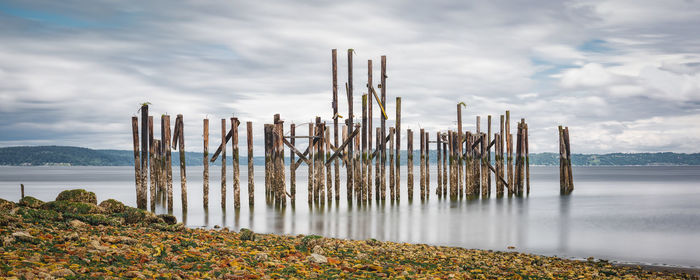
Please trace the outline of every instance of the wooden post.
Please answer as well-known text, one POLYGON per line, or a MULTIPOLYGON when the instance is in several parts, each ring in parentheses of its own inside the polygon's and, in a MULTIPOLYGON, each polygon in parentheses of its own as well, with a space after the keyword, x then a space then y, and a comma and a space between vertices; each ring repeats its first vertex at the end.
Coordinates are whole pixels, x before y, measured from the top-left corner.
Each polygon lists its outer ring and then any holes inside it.
POLYGON ((424 129, 420 129, 420 197, 422 202, 425 198, 425 184, 426 186, 425 169, 426 166, 425 161, 425 133, 424 129))
POLYGON ((379 152, 375 155, 380 157, 375 159, 375 192, 376 200, 380 200, 381 194, 380 188, 381 186, 381 172, 380 168, 381 158, 381 128, 377 126, 375 134, 376 138, 376 145, 375 149, 379 152))
POLYGON ((325 135, 324 128, 325 128, 321 123, 321 118, 316 116, 317 134, 319 135, 320 139, 317 145, 317 159, 316 163, 317 167, 317 187, 318 198, 321 204, 324 204, 325 189, 325 184, 324 182, 325 178, 324 167, 323 163, 325 162, 324 158, 325 154, 324 139, 325 135))
MULTIPOLYGON (((499 144, 498 150, 497 152, 499 157, 498 160, 497 165, 499 165, 498 174, 501 178, 506 178, 504 170, 505 169, 504 162, 504 147, 505 143, 504 139, 505 137, 504 130, 505 116, 500 114, 500 129, 498 142, 499 144)), ((497 180, 497 182, 500 186, 500 191, 501 197, 504 193, 504 185, 501 180, 497 180)))
POLYGON ((283 139, 284 133, 283 124, 284 122, 279 118, 279 114, 276 114, 275 117, 276 121, 275 125, 276 131, 276 146, 277 172, 277 187, 278 199, 281 207, 286 207, 286 178, 284 168, 284 144, 283 139))
MULTIPOLYGON (((248 121, 246 124, 247 132, 247 141, 248 169, 247 173, 248 179, 248 187, 249 205, 252 207, 254 204, 254 166, 253 143, 253 129, 252 122, 248 121)), ((294 195, 291 199, 293 200, 294 195)))
POLYGON ((400 185, 401 187, 400 180, 400 150, 401 146, 400 142, 401 138, 401 97, 396 97, 396 120, 395 129, 396 147, 395 162, 396 166, 395 177, 396 199, 399 200, 400 198, 400 185))
POLYGON ((572 164, 570 148, 569 131, 568 127, 564 128, 565 148, 567 163, 567 193, 571 193, 574 189, 572 170, 572 164))
POLYGON ((142 105, 141 110, 141 159, 141 165, 140 169, 141 173, 141 177, 140 177, 142 181, 139 189, 137 193, 137 207, 140 209, 146 209, 147 200, 146 193, 146 189, 148 185, 148 162, 149 154, 148 145, 149 147, 148 138, 149 133, 148 126, 148 113, 149 105, 142 105))
POLYGON ((163 164, 162 157, 162 149, 160 144, 160 140, 154 139, 153 143, 155 153, 153 162, 155 166, 153 171, 156 178, 156 198, 153 200, 157 200, 158 194, 162 194, 163 187, 164 182, 162 174, 163 168, 162 162, 163 164))
POLYGON ((153 120, 153 116, 148 116, 148 129, 149 133, 148 137, 149 149, 149 166, 150 188, 150 208, 152 212, 155 212, 155 207, 156 185, 155 162, 154 155, 155 151, 153 146, 154 138, 153 120))
POLYGON ((487 184, 488 194, 490 197, 492 185, 492 178, 491 173, 488 169, 488 165, 491 161, 491 149, 487 147, 489 146, 492 141, 492 125, 491 127, 492 121, 492 117, 491 115, 487 115, 487 138, 486 136, 487 142, 484 144, 487 146, 486 153, 486 160, 487 166, 486 164, 487 184))
POLYGON ((442 175, 441 177, 442 171, 442 152, 441 137, 440 132, 436 132, 437 154, 437 184, 436 195, 440 198, 441 198, 443 194, 443 190, 442 175))
MULTIPOLYGON (((331 165, 325 165, 326 169, 326 191, 328 203, 331 203, 333 185, 332 176, 331 165)), ((330 140, 330 130, 326 126, 325 121, 323 124, 324 140, 321 144, 325 143, 325 157, 322 163, 329 159, 331 155, 330 140)))
POLYGON ((21 188, 21 199, 23 199, 25 197, 24 184, 20 184, 21 188))
POLYGON ((481 148, 480 157, 481 168, 480 173, 481 171, 481 193, 482 197, 488 197, 490 192, 489 190, 488 179, 490 172, 488 168, 487 157, 487 149, 488 143, 486 143, 487 139, 485 132, 480 134, 481 140, 480 146, 481 148))
POLYGON ((204 209, 208 209, 209 205, 209 157, 208 153, 209 141, 209 120, 204 118, 203 123, 203 205, 204 209))
POLYGON ((233 117, 235 118, 231 118, 231 125, 232 135, 231 139, 232 143, 232 155, 233 177, 233 185, 234 207, 236 209, 240 209, 240 166, 239 158, 238 137, 239 133, 238 130, 239 122, 238 118, 233 117))
MULTIPOLYGON (((383 113, 381 116, 381 135, 380 139, 381 151, 381 183, 381 193, 382 191, 381 199, 385 201, 386 195, 386 118, 383 113)), ((387 79, 386 70, 386 56, 382 55, 381 58, 381 76, 380 80, 381 94, 381 106, 386 107, 386 77, 387 79)))
POLYGON ((178 114, 176 122, 179 125, 177 130, 178 132, 178 144, 180 164, 181 189, 181 199, 183 212, 187 210, 187 192, 186 181, 187 183, 186 174, 186 167, 185 163, 186 161, 185 154, 184 131, 184 122, 182 114, 178 114))
POLYGON ((315 163, 316 159, 316 155, 315 151, 316 147, 314 144, 314 136, 316 136, 314 133, 314 123, 308 123, 309 147, 309 153, 308 176, 308 192, 307 199, 310 206, 314 200, 314 184, 315 186, 314 177, 314 170, 316 167, 315 163))
POLYGON ((137 198, 137 203, 140 196, 139 193, 141 189, 142 180, 141 179, 142 174, 140 170, 141 168, 139 149, 139 140, 138 121, 138 117, 134 116, 132 118, 132 125, 133 145, 134 155, 135 181, 135 187, 137 198))
POLYGON ((373 122, 372 105, 373 103, 371 98, 372 94, 373 82, 372 71, 372 60, 368 60, 368 73, 367 88, 368 92, 367 97, 367 150, 367 171, 365 176, 367 181, 366 186, 367 197, 368 201, 371 201, 372 195, 372 161, 375 158, 370 155, 373 154, 373 137, 372 139, 373 131, 373 127, 372 120, 373 122))
MULTIPOLYGON (((447 193, 447 186, 448 182, 447 177, 447 143, 444 138, 442 140, 441 138, 442 144, 442 175, 441 173, 442 179, 442 185, 443 183, 442 190, 442 194, 446 199, 447 193)), ((440 136, 444 137, 447 135, 443 134, 440 136)))
MULTIPOLYGON (((347 54, 348 64, 348 68, 347 72, 348 76, 347 90, 348 108, 348 115, 346 120, 348 129, 348 133, 350 133, 354 126, 353 121, 354 121, 353 104, 353 55, 354 49, 348 49, 347 54)), ((348 147, 347 152, 348 156, 348 160, 346 164, 347 169, 350 174, 347 178, 348 180, 347 185, 349 197, 348 198, 350 201, 354 190, 354 184, 352 175, 354 171, 353 160, 354 162, 354 154, 352 142, 348 147)))
POLYGON ((226 119, 221 119, 221 205, 222 209, 226 209, 226 135, 227 129, 226 119))
POLYGON ((516 149, 515 168, 514 172, 515 188, 514 193, 515 191, 516 196, 520 196, 522 187, 521 184, 521 172, 520 172, 522 164, 521 160, 522 152, 522 148, 521 144, 522 138, 522 129, 521 124, 519 121, 517 124, 516 145, 516 149))
POLYGON ((446 166, 446 169, 449 168, 449 178, 450 198, 455 199, 457 195, 457 185, 455 181, 456 175, 455 177, 454 161, 453 134, 451 130, 447 132, 447 143, 448 143, 447 147, 449 150, 449 167, 446 166))
POLYGON ((414 181, 413 166, 413 132, 410 128, 407 131, 407 186, 408 198, 411 202, 413 198, 413 185, 414 181))
MULTIPOLYGON (((332 67, 333 99, 333 110, 334 142, 334 146, 337 148, 339 144, 338 139, 339 135, 338 128, 338 90, 337 67, 337 50, 333 48, 332 53, 332 67)), ((334 181, 336 200, 340 199, 339 198, 340 173, 339 160, 336 158, 334 161, 334 181)))
MULTIPOLYGON (((290 187, 291 203, 293 207, 295 205, 296 185, 296 165, 295 154, 294 152, 290 152, 290 187)), ((295 129, 296 127, 294 123, 291 123, 290 126, 290 141, 289 141, 292 146, 295 146, 295 129)))
MULTIPOLYGON (((360 141, 361 135, 356 135, 353 140, 355 146, 354 150, 358 152, 354 154, 354 161, 353 165, 354 175, 354 191, 358 204, 361 203, 362 184, 361 171, 361 154, 360 141)), ((361 130, 361 124, 355 124, 355 130, 361 130)))
MULTIPOLYGON (((350 144, 346 146, 345 154, 346 158, 345 164, 346 166, 346 186, 347 200, 352 202, 353 192, 353 174, 354 170, 352 167, 353 157, 351 153, 353 144, 351 141, 350 144)), ((348 135, 351 131, 352 128, 350 119, 346 119, 346 125, 343 130, 343 142, 347 141, 349 136, 348 135)))
POLYGON ((504 135, 506 138, 507 163, 507 172, 508 192, 509 197, 514 193, 513 178, 513 156, 512 154, 513 150, 512 135, 510 129, 510 112, 511 111, 507 110, 505 116, 505 130, 504 135))
POLYGON ((456 173, 455 175, 457 179, 456 183, 459 190, 460 198, 462 195, 462 190, 469 185, 465 173, 465 182, 462 181, 464 169, 464 155, 463 157, 464 149, 463 151, 464 143, 464 133, 462 125, 462 104, 457 104, 457 133, 456 137, 457 143, 454 143, 456 147, 456 151, 453 152, 456 154, 456 173))
POLYGON ((530 176, 529 157, 529 153, 528 128, 527 123, 524 123, 524 138, 525 158, 526 178, 526 194, 529 195, 530 191, 530 176))
POLYGON ((389 129, 389 137, 390 141, 389 152, 389 182, 390 198, 393 202, 396 198, 395 171, 395 165, 394 145, 395 139, 394 141, 395 128, 391 127, 389 129))
POLYGON ((171 116, 167 115, 162 116, 163 120, 165 134, 164 143, 160 143, 165 149, 166 186, 167 196, 168 213, 172 213, 173 209, 173 186, 172 163, 172 156, 171 149, 172 137, 176 137, 171 133, 170 122, 170 117, 171 116))
POLYGON ((503 195, 503 185, 501 184, 501 180, 498 179, 500 175, 500 172, 502 168, 500 160, 501 156, 500 151, 501 148, 500 135, 499 133, 495 133, 494 138, 495 142, 494 146, 495 156, 495 166, 496 188, 496 192, 497 198, 501 198, 503 195))
POLYGON ((270 198, 270 187, 271 183, 270 172, 270 166, 271 152, 270 148, 271 142, 270 135, 271 129, 271 125, 267 124, 264 124, 264 131, 263 135, 264 139, 264 152, 265 158, 264 162, 265 168, 264 167, 265 179, 265 191, 266 203, 270 198))
POLYGON ((430 164, 429 160, 430 156, 429 155, 430 151, 429 146, 430 148, 429 141, 429 133, 425 131, 425 174, 426 172, 425 179, 425 199, 428 199, 430 192, 430 167, 429 169, 430 164))
POLYGON ((367 191, 369 183, 368 170, 369 155, 368 154, 368 131, 372 131, 368 126, 368 104, 369 98, 368 94, 362 94, 362 124, 361 147, 362 151, 361 156, 362 163, 361 164, 362 169, 361 172, 362 176, 361 181, 361 191, 362 195, 361 199, 362 203, 367 201, 367 191))

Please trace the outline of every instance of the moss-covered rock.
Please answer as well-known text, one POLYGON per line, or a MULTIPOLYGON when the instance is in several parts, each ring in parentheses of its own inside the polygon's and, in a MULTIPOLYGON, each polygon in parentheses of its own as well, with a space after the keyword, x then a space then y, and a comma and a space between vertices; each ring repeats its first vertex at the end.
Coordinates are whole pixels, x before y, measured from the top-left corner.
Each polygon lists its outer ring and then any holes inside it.
POLYGON ((242 228, 240 231, 240 239, 246 241, 255 241, 255 239, 256 237, 254 232, 253 231, 246 228, 242 228))
POLYGON ((64 213, 79 214, 99 214, 104 212, 104 210, 94 204, 78 202, 66 201, 51 201, 53 202, 48 202, 43 205, 41 209, 52 210, 58 212, 64 213))
POLYGON ((97 201, 95 193, 87 191, 83 189, 76 189, 72 190, 67 190, 62 192, 57 196, 56 201, 65 201, 76 202, 89 203, 95 205, 97 204, 97 201))
POLYGON ((163 220, 166 224, 171 225, 173 225, 177 223, 177 220, 175 216, 168 214, 161 214, 156 216, 163 220))
POLYGON ((21 208, 18 209, 16 214, 21 217, 27 222, 35 222, 44 220, 61 221, 64 219, 62 213, 54 211, 42 209, 21 208))
POLYGON ((122 202, 112 199, 108 199, 102 202, 98 205, 102 208, 108 213, 112 214, 117 213, 121 213, 125 211, 125 206, 122 202))
POLYGON ((126 224, 130 224, 145 223, 149 224, 154 223, 164 223, 164 221, 153 213, 143 210, 131 207, 125 206, 125 210, 120 213, 113 214, 113 216, 123 218, 126 224))
POLYGON ((19 205, 21 206, 33 208, 41 208, 41 207, 44 203, 44 202, 38 199, 31 196, 26 196, 19 201, 19 205))
POLYGON ((119 217, 108 216, 101 214, 74 214, 68 213, 63 216, 69 219, 75 219, 91 225, 102 225, 119 226, 124 224, 124 219, 119 217))
POLYGON ((0 198, 0 210, 10 210, 15 207, 15 203, 14 202, 3 199, 0 198))

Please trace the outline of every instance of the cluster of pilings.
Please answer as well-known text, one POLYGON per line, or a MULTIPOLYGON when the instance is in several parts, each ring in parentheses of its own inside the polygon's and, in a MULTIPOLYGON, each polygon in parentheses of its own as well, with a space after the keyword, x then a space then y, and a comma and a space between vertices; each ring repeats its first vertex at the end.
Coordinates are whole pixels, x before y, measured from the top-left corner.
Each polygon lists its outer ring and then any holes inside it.
MULTIPOLYGON (((387 57, 381 55, 379 93, 375 89, 373 75, 373 61, 368 59, 366 91, 361 98, 361 118, 356 121, 353 109, 353 49, 347 51, 347 80, 345 86, 348 108, 343 124, 338 105, 337 51, 332 49, 332 128, 318 116, 308 126, 308 135, 298 136, 295 123, 290 123, 286 133, 284 122, 279 114, 274 115, 272 123, 264 124, 265 196, 268 204, 285 207, 289 198, 293 206, 296 201, 296 171, 304 163, 308 168, 307 203, 323 204, 341 199, 341 163, 345 170, 345 195, 348 201, 366 202, 386 200, 387 192, 391 201, 399 201, 401 194, 401 97, 395 97, 395 118, 393 127, 386 127, 389 116, 386 111, 387 73, 387 57), (373 109, 378 109, 380 125, 373 124, 373 109), (289 159, 289 181, 287 181, 285 161, 289 159), (290 150, 289 157, 285 157, 286 148, 290 150), (297 148, 300 143, 306 147, 297 148), (387 160, 389 169, 387 177, 387 160)), ((528 195, 530 191, 528 126, 524 118, 517 122, 515 137, 511 132, 510 110, 500 117, 499 131, 492 130, 492 115, 487 115, 485 132, 481 128, 481 116, 476 116, 475 131, 463 130, 462 108, 467 106, 460 102, 457 106, 457 130, 437 131, 431 141, 430 133, 423 128, 419 130, 419 191, 421 201, 428 200, 430 193, 430 151, 436 151, 437 174, 435 194, 440 198, 489 198, 495 183, 495 197, 528 195)), ((149 171, 151 178, 151 210, 155 208, 156 194, 167 194, 167 208, 172 212, 172 179, 171 148, 180 150, 180 167, 183 211, 187 209, 187 194, 185 168, 183 117, 178 115, 175 124, 174 133, 170 134, 170 117, 164 114, 161 119, 161 139, 153 139, 153 117, 148 115, 148 105, 141 106, 141 137, 139 142, 138 116, 132 117, 137 198, 137 207, 146 208, 149 171)), ((221 158, 221 207, 226 208, 226 145, 231 141, 234 208, 240 209, 239 120, 233 116, 228 124, 226 119, 221 119, 221 142, 213 156, 209 160, 209 119, 203 119, 204 166, 203 205, 208 209, 209 177, 209 163, 221 158)), ((562 181, 562 193, 569 193, 573 188, 569 158, 568 129, 560 128, 560 146, 562 181)), ((406 129, 407 167, 406 182, 408 201, 414 200, 414 130, 406 129)), ((248 200, 251 208, 254 203, 253 125, 250 121, 246 123, 248 164, 248 200)))
POLYGON ((559 147, 560 165, 559 169, 560 173, 560 193, 565 195, 570 193, 574 190, 571 162, 571 157, 569 139, 569 131, 568 127, 563 128, 562 126, 558 126, 559 136, 559 147))

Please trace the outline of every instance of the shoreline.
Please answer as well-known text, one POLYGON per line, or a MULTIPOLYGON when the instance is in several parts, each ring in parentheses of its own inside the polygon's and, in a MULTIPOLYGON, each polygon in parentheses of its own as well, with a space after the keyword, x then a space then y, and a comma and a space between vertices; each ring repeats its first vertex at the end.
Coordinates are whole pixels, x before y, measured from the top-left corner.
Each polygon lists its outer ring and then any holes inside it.
POLYGON ((0 239, 3 243, 0 253, 0 276, 33 279, 72 277, 108 278, 119 277, 142 278, 220 278, 227 279, 250 278, 469 278, 570 278, 579 276, 595 279, 623 278, 700 279, 700 270, 696 269, 661 267, 649 265, 627 265, 595 260, 575 260, 524 253, 472 249, 381 241, 328 238, 316 235, 292 235, 258 234, 246 229, 234 233, 228 229, 188 229, 171 215, 159 215, 126 206, 115 200, 107 200, 98 204, 94 194, 81 190, 63 191, 55 201, 45 202, 25 196, 18 204, 0 199, 0 239))

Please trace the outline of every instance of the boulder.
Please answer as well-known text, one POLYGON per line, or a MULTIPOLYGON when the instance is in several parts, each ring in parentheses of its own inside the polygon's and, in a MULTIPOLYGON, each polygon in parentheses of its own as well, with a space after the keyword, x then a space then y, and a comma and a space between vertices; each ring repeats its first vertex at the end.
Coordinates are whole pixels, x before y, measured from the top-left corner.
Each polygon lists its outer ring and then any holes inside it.
POLYGON ((108 199, 102 202, 98 205, 102 208, 109 214, 120 213, 124 212, 126 208, 124 204, 122 202, 112 199, 108 199))
POLYGON ((3 199, 0 198, 0 210, 10 210, 14 208, 15 207, 15 203, 14 202, 3 199))
POLYGON ((163 220, 166 224, 171 225, 173 225, 177 223, 177 220, 175 216, 168 214, 161 214, 156 216, 163 220))
POLYGON ((87 224, 79 220, 71 220, 69 223, 71 227, 76 228, 83 228, 88 226, 87 224))
POLYGON ((72 201, 59 200, 45 203, 42 207, 44 209, 50 210, 62 213, 81 214, 96 214, 104 212, 104 210, 95 204, 91 203, 78 202, 72 201))
POLYGON ((313 253, 307 258, 311 261, 317 263, 327 263, 328 261, 326 257, 325 256, 314 253, 313 253))
POLYGON ((57 196, 56 201, 65 201, 76 202, 89 203, 95 205, 97 204, 97 201, 95 193, 87 191, 83 189, 75 189, 71 190, 67 190, 62 192, 57 196))
POLYGON ((240 231, 240 240, 244 240, 254 241, 255 239, 255 233, 252 231, 246 228, 242 228, 240 231))
POLYGON ((31 196, 26 196, 20 200, 19 203, 20 206, 28 207, 33 208, 41 208, 39 207, 43 206, 44 202, 31 196))
POLYGON ((164 221, 153 213, 143 210, 136 208, 125 206, 125 210, 123 212, 114 214, 113 216, 119 217, 123 218, 126 224, 131 224, 144 223, 148 224, 159 223, 164 223, 164 221))
POLYGON ((13 233, 12 232, 12 237, 16 239, 17 240, 25 242, 33 242, 35 241, 35 237, 28 233, 20 231, 18 231, 13 233))

